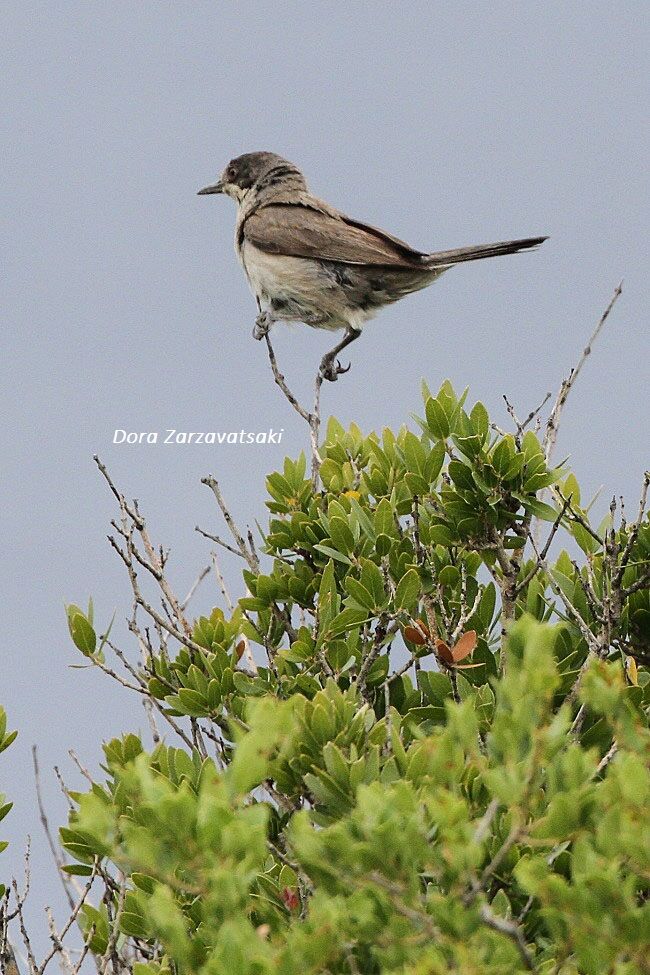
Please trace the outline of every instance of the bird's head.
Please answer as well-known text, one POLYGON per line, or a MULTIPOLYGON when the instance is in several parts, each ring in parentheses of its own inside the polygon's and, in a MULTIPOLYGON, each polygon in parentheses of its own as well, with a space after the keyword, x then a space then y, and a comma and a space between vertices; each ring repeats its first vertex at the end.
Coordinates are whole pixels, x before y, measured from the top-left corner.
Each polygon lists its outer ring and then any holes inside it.
POLYGON ((282 189, 306 190, 306 182, 299 169, 294 165, 275 153, 261 151, 244 154, 232 160, 226 167, 217 181, 198 191, 198 195, 223 193, 241 203, 252 194, 257 195, 282 189))

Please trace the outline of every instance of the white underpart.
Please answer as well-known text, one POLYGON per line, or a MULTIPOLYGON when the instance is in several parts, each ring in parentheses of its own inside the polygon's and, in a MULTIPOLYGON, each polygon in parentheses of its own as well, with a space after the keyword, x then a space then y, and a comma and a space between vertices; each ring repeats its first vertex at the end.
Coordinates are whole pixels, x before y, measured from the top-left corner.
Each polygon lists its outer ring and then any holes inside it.
POLYGON ((334 330, 342 329, 348 326, 360 331, 365 322, 376 314, 377 308, 367 312, 348 308, 340 292, 324 274, 318 262, 307 258, 269 254, 244 239, 241 249, 236 249, 252 290, 262 311, 270 311, 276 319, 287 321, 302 321, 311 326, 334 330), (282 310, 273 310, 272 301, 288 303, 288 307, 282 310))

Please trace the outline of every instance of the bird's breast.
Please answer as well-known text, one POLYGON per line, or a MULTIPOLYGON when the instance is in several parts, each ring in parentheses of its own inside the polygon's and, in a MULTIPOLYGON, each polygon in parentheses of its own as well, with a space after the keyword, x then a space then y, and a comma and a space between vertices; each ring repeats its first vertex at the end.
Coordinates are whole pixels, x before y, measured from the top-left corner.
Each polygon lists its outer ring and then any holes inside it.
POLYGON ((252 289, 258 297, 271 297, 279 292, 286 292, 306 296, 319 288, 318 262, 305 258, 267 253, 245 239, 239 251, 241 262, 252 289))
POLYGON ((245 239, 237 251, 251 288, 262 308, 269 309, 277 319, 289 321, 302 321, 311 326, 336 330, 346 326, 349 312, 344 294, 336 282, 330 278, 319 261, 296 256, 269 254, 245 239))

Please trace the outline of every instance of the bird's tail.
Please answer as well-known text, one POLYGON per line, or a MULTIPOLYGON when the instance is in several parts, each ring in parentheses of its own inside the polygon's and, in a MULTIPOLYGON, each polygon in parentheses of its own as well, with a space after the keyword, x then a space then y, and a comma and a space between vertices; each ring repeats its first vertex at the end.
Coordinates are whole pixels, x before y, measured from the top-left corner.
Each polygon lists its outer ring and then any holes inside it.
POLYGON ((548 237, 536 237, 510 241, 500 242, 431 253, 423 259, 426 264, 432 268, 448 266, 463 262, 511 254, 527 249, 534 248, 545 241, 548 237))

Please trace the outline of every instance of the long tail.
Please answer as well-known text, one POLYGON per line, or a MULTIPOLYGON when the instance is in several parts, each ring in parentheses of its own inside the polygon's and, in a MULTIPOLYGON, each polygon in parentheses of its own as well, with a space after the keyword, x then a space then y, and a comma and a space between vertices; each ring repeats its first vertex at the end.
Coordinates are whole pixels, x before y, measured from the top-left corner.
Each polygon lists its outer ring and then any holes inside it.
POLYGON ((447 266, 463 262, 516 253, 522 250, 534 248, 545 241, 547 237, 531 238, 480 245, 430 253, 423 259, 429 267, 447 266))

